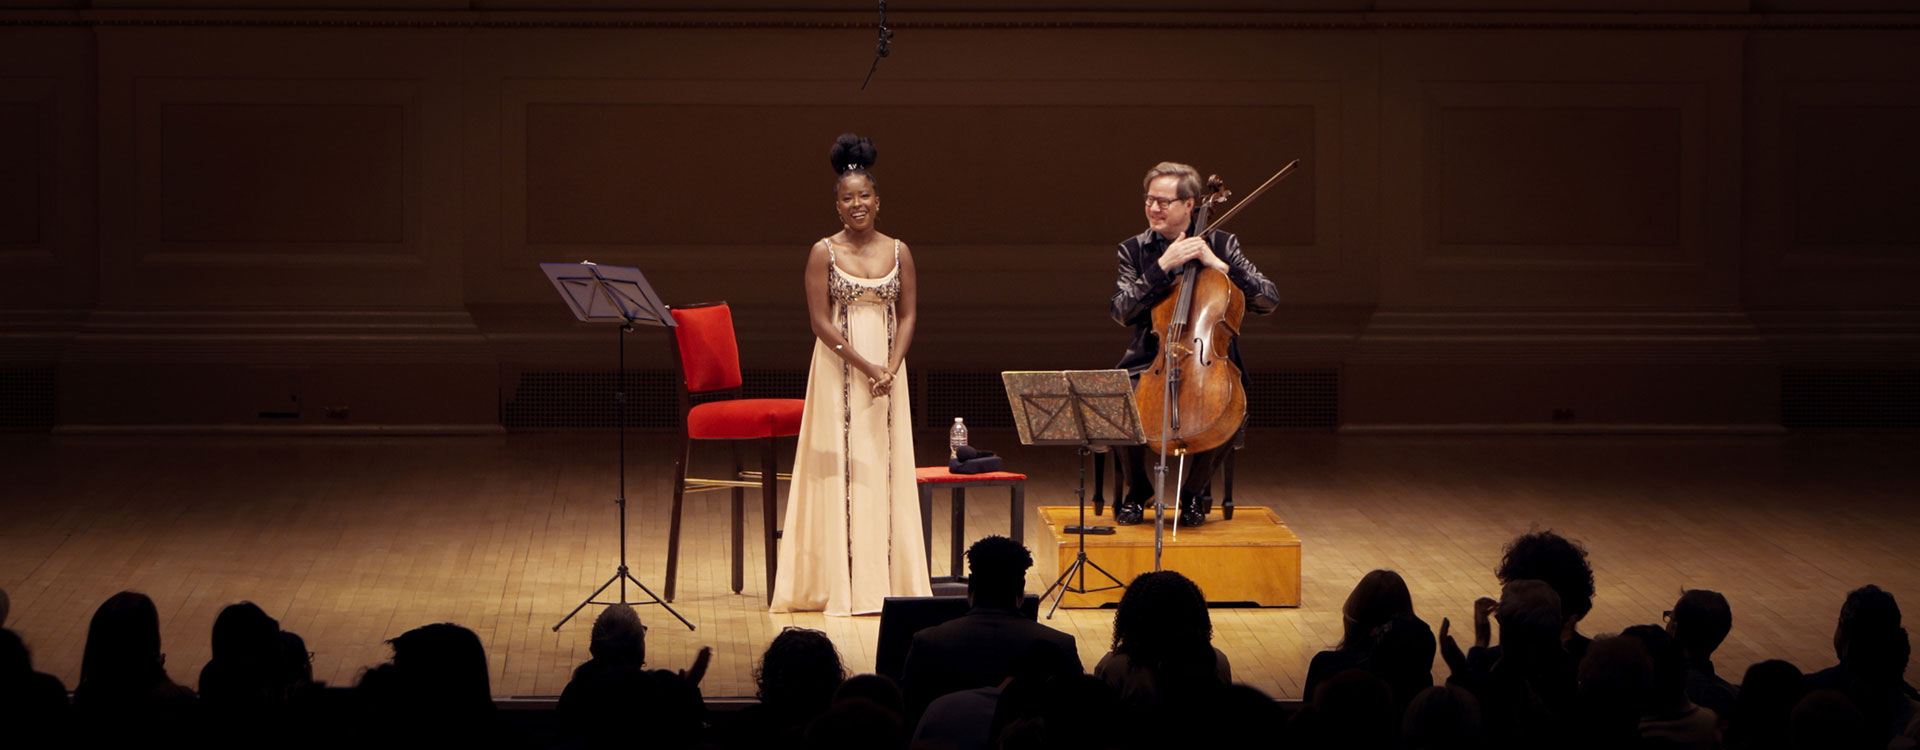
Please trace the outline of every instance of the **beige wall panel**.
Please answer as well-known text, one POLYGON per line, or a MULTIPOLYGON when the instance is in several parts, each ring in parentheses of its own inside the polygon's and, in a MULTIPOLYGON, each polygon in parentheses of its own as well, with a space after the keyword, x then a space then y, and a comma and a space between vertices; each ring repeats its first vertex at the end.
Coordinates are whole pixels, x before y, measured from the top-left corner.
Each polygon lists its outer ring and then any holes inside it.
POLYGON ((475 117, 481 119, 479 170, 499 169, 498 179, 475 179, 471 241, 497 260, 471 268, 476 304, 545 305, 554 294, 532 264, 585 258, 641 266, 670 302, 722 298, 735 302, 742 340, 775 336, 744 347, 750 353, 779 351, 776 367, 804 357, 807 338, 799 276, 808 243, 835 230, 826 153, 834 135, 848 130, 872 137, 879 146, 884 230, 911 242, 920 271, 923 312, 916 365, 997 367, 1047 359, 1085 366, 1117 357, 1119 331, 1104 315, 1113 275, 1113 244, 1141 227, 1139 176, 1156 161, 1176 158, 1223 175, 1242 196, 1293 157, 1303 168, 1233 222, 1254 258, 1296 304, 1365 300, 1373 290, 1371 198, 1365 187, 1375 164, 1372 36, 1361 34, 1234 33, 1201 35, 989 29, 925 33, 912 57, 888 58, 865 93, 857 85, 869 61, 841 32, 743 32, 710 41, 700 32, 568 32, 514 36, 477 32, 475 58, 491 68, 477 72, 475 117), (1142 62, 1138 49, 1189 40, 1201 59, 1167 56, 1142 62), (1029 339, 1002 335, 1043 322, 1047 331, 1029 339), (1061 345, 1098 348, 1098 354, 1065 357, 1061 345), (737 69, 743 56, 763 61, 759 68, 737 69), (1239 80, 1204 80, 1223 69, 1239 80))
POLYGON ((178 102, 160 105, 157 142, 159 238, 164 243, 251 244, 398 244, 405 241, 405 202, 407 114, 404 104, 196 103, 178 102))
POLYGON ((23 101, 0 100, 0 246, 39 245, 42 228, 42 182, 48 176, 44 165, 53 133, 46 125, 51 107, 43 100, 33 97, 23 101))
POLYGON ((1765 429, 1779 421, 1777 370, 1764 341, 1739 308, 1740 33, 1627 31, 1570 28, 1551 31, 1410 32, 1383 39, 1382 270, 1380 306, 1343 365, 1342 420, 1355 430, 1450 425, 1471 430, 1495 423, 1525 429, 1636 429, 1643 425, 1715 430, 1765 429))
POLYGON ((1538 34, 1493 32, 1399 35, 1385 45, 1383 207, 1386 262, 1381 303, 1391 306, 1727 306, 1737 302, 1737 274, 1739 43, 1738 35, 1570 31, 1538 34))
POLYGON ((1682 110, 1675 108, 1600 108, 1588 106, 1441 106, 1432 111, 1437 118, 1428 184, 1439 200, 1428 218, 1439 226, 1431 229, 1448 262, 1512 255, 1522 259, 1569 248, 1602 247, 1642 261, 1658 262, 1682 244, 1682 110), (1632 189, 1603 189, 1599 186, 1620 186, 1632 189))
MULTIPOLYGON (((94 303, 98 259, 95 253, 93 47, 91 31, 76 29, 0 30, 0 129, 0 309, 85 309, 94 303)), ((22 332, 16 327, 14 337, 0 341, 0 360, 17 358, 12 345, 22 332)))
POLYGON ((455 306, 462 300, 458 231, 458 34, 425 29, 112 29, 101 30, 104 251, 111 261, 103 278, 105 302, 116 305, 295 306, 455 306))
POLYGON ((1781 31, 1757 33, 1750 50, 1749 157, 1746 290, 1749 304, 1759 309, 1788 307, 1846 309, 1914 306, 1920 283, 1920 216, 1913 207, 1920 190, 1920 144, 1913 139, 1920 123, 1920 33, 1893 32, 1868 35, 1781 31))

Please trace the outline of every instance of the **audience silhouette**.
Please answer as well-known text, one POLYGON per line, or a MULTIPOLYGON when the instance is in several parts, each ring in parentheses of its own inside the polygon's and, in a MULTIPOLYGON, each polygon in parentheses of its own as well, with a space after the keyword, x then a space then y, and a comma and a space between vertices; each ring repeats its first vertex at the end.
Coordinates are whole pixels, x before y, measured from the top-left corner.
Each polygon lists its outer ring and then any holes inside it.
POLYGON ((1717 675, 1711 656, 1731 631, 1732 618, 1730 605, 1722 594, 1711 590, 1694 589, 1684 591, 1666 616, 1667 632, 1679 647, 1686 663, 1685 692, 1689 700, 1712 711, 1724 722, 1731 715, 1738 696, 1738 687, 1717 675))
POLYGON ((1481 731, 1481 716, 1478 702, 1471 693, 1460 687, 1448 685, 1435 685, 1414 696, 1400 724, 1401 744, 1405 750, 1466 750, 1483 747, 1481 731))
POLYGON ((1728 750, 1783 750, 1790 747, 1791 710, 1812 690, 1801 670, 1782 660, 1767 660, 1750 666, 1744 674, 1732 714, 1727 719, 1724 742, 1728 750))
MULTIPOLYGON (((1178 572, 1168 570, 1140 574, 1127 586, 1114 617, 1112 648, 1097 664, 1094 673, 1114 690, 1125 713, 1139 715, 1198 716, 1225 685, 1231 684, 1231 668, 1226 655, 1212 645, 1212 622, 1203 593, 1195 583, 1178 572)), ((1136 737, 1153 737, 1160 741, 1173 741, 1187 722, 1146 722, 1136 737)))
POLYGON ((1392 690, 1395 716, 1403 715, 1413 696, 1434 684, 1431 670, 1436 648, 1436 640, 1430 627, 1415 615, 1410 594, 1403 578, 1393 570, 1374 570, 1363 577, 1350 594, 1343 607, 1343 639, 1334 649, 1318 652, 1310 663, 1303 692, 1310 698, 1319 685, 1343 671, 1358 668, 1367 670, 1386 682, 1392 690))
POLYGON ((719 744, 727 748, 792 747, 804 742, 807 725, 825 712, 842 683, 847 679, 847 673, 837 650, 825 634, 817 630, 788 626, 776 636, 763 653, 754 671, 758 703, 740 711, 719 744))
POLYGON ((128 590, 103 601, 89 623, 78 684, 70 699, 59 679, 36 671, 21 635, 0 627, 0 743, 9 747, 104 746, 156 741, 207 747, 695 748, 912 748, 916 750, 1242 748, 1267 747, 1433 750, 1525 748, 1652 748, 1749 750, 1920 747, 1920 702, 1903 679, 1912 647, 1893 595, 1871 584, 1845 594, 1832 638, 1837 664, 1809 675, 1779 659, 1753 664, 1737 685, 1718 676, 1712 658, 1734 627, 1728 597, 1707 589, 1684 589, 1663 620, 1587 639, 1575 627, 1592 607, 1595 580, 1584 549, 1550 531, 1515 538, 1502 553, 1500 598, 1473 602, 1474 644, 1463 652, 1443 617, 1438 636, 1415 614, 1408 582, 1395 570, 1373 570, 1361 578, 1344 603, 1341 640, 1313 657, 1306 673, 1307 699, 1291 711, 1255 688, 1233 684, 1227 655, 1212 645, 1213 621, 1198 585, 1175 570, 1141 574, 1128 586, 1114 615, 1111 649, 1088 675, 1071 638, 1017 613, 1032 555, 1013 540, 992 536, 972 546, 969 614, 915 635, 903 686, 875 673, 849 677, 835 645, 820 631, 789 626, 773 639, 754 667, 757 703, 711 714, 699 686, 713 651, 703 647, 689 669, 646 669, 646 628, 630 605, 607 606, 589 632, 588 660, 576 666, 545 730, 504 715, 495 703, 485 646, 474 632, 453 623, 426 624, 391 639, 392 661, 366 669, 351 690, 317 683, 306 642, 249 601, 229 605, 217 616, 197 695, 168 677, 155 602, 128 590), (1432 685, 1436 650, 1450 670, 1445 685, 1432 685))
POLYGON ((70 729, 68 700, 65 686, 54 676, 34 671, 29 651, 23 640, 11 630, 0 628, 0 738, 13 738, 7 742, 20 747, 51 747, 57 745, 70 729))
POLYGON ((73 705, 78 727, 93 745, 135 740, 140 737, 184 735, 193 722, 195 692, 172 681, 165 670, 165 654, 162 650, 158 612, 152 600, 142 593, 123 591, 107 599, 92 616, 83 652, 80 681, 74 692, 73 705))
POLYGON ((211 645, 212 658, 201 670, 198 683, 199 704, 205 724, 209 743, 220 747, 256 745, 279 717, 273 714, 281 700, 277 674, 281 655, 279 623, 252 602, 240 602, 224 608, 214 622, 211 645))
POLYGON ((1686 662, 1681 649, 1660 625, 1640 625, 1627 628, 1619 637, 1636 639, 1650 658, 1652 682, 1641 707, 1639 735, 1642 745, 1689 750, 1713 750, 1719 742, 1718 717, 1712 710, 1694 704, 1686 697, 1686 662))
POLYGON ((369 711, 368 731, 361 744, 389 747, 454 746, 489 748, 521 745, 511 728, 499 720, 491 692, 488 662, 483 645, 473 631, 452 623, 437 623, 414 628, 389 641, 394 654, 391 663, 367 672, 359 684, 369 711))
POLYGON ((1596 591, 1593 571, 1588 561, 1588 553, 1581 545, 1549 530, 1524 534, 1512 540, 1505 548, 1502 560, 1495 571, 1496 577, 1503 585, 1518 580, 1539 580, 1552 587, 1559 599, 1562 610, 1562 632, 1560 636, 1564 650, 1575 665, 1584 655, 1589 639, 1577 632, 1577 625, 1590 612, 1596 591))
MULTIPOLYGON (((1499 647, 1476 644, 1449 678, 1449 683, 1468 689, 1480 704, 1485 735, 1494 747, 1535 747, 1559 742, 1576 687, 1576 667, 1562 646, 1563 616, 1558 594, 1548 584, 1535 580, 1515 580, 1504 584, 1500 600, 1491 608, 1499 628, 1499 647)), ((1441 638, 1445 651, 1458 652, 1447 632, 1449 623, 1443 620, 1441 638)), ((1476 605, 1476 620, 1484 620, 1487 608, 1476 605)), ((1483 634, 1476 632, 1476 641, 1484 640, 1483 634)))
POLYGON ((1036 622, 1020 613, 1027 570, 1032 566, 1032 554, 1020 543, 1003 536, 988 536, 974 543, 967 552, 969 568, 967 614, 915 633, 902 670, 902 686, 906 695, 909 717, 916 720, 936 698, 955 692, 999 685, 1011 672, 1014 664, 1038 644, 1056 649, 1079 671, 1081 666, 1074 637, 1036 622))

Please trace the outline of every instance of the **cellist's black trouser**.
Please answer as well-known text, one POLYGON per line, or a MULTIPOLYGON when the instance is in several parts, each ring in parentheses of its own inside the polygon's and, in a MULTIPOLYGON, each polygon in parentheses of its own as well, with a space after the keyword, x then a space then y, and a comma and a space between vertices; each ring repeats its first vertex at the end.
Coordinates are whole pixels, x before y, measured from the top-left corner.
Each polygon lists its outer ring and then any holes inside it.
MULTIPOLYGON (((1211 480, 1221 461, 1235 448, 1230 441, 1220 446, 1200 453, 1191 453, 1186 456, 1185 477, 1179 488, 1180 507, 1185 507, 1196 497, 1209 496, 1211 480)), ((1158 463, 1159 455, 1151 452, 1144 445, 1124 446, 1125 462, 1128 478, 1127 502, 1143 503, 1154 495, 1155 481, 1152 466, 1158 463)), ((1176 456, 1167 456, 1167 482, 1171 485, 1179 479, 1180 459, 1176 456)))

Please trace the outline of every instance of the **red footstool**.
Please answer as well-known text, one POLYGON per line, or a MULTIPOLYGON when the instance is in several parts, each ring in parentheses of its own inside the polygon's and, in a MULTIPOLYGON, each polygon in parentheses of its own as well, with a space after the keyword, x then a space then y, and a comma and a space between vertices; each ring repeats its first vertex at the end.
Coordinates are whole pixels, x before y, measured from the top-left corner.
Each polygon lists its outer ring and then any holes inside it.
POLYGON ((951 488, 951 518, 950 575, 934 577, 935 581, 961 582, 965 580, 962 558, 965 540, 964 527, 966 489, 974 487, 1010 487, 1010 538, 1023 544, 1024 486, 1026 475, 1014 472, 996 471, 977 474, 953 474, 944 466, 915 468, 924 538, 930 568, 931 564, 931 512, 933 488, 938 486, 951 488))

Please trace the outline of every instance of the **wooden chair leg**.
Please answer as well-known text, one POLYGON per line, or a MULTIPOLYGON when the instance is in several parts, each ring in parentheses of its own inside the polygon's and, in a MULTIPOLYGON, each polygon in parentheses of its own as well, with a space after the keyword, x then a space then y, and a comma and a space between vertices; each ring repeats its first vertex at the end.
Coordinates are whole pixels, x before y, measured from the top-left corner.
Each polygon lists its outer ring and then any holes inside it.
POLYGON ((966 573, 962 563, 963 552, 965 544, 965 488, 960 485, 953 485, 950 501, 951 509, 950 534, 950 575, 957 581, 965 581, 966 573))
POLYGON ((1010 535, 1013 540, 1024 545, 1024 483, 1016 483, 1010 486, 1010 535))
POLYGON ((930 576, 931 574, 931 520, 932 486, 928 484, 921 484, 917 486, 923 535, 923 550, 926 556, 930 576))
POLYGON ((667 561, 665 575, 664 598, 667 602, 673 602, 675 596, 685 483, 688 467, 691 441, 683 432, 677 453, 674 478, 667 561))
POLYGON ((1223 520, 1229 520, 1233 518, 1235 506, 1234 499, 1234 482, 1235 458, 1240 450, 1231 447, 1225 460, 1222 511, 1223 520))
MULTIPOLYGON (((1105 468, 1107 455, 1107 451, 1095 451, 1092 456, 1094 486, 1093 501, 1093 514, 1097 516, 1101 515, 1104 509, 1105 503, 1104 489, 1105 485, 1105 468)), ((1117 486, 1116 499, 1125 490, 1117 486)))
MULTIPOLYGON (((732 593, 739 594, 743 589, 743 558, 744 488, 736 486, 730 489, 731 501, 731 574, 730 581, 732 593)), ((732 441, 731 446, 733 472, 729 479, 739 479, 743 466, 741 455, 741 444, 737 441, 732 441)))
POLYGON ((777 549, 776 545, 778 492, 777 457, 774 438, 764 438, 762 442, 761 464, 763 532, 766 575, 766 587, 768 602, 772 603, 777 565, 777 549))

